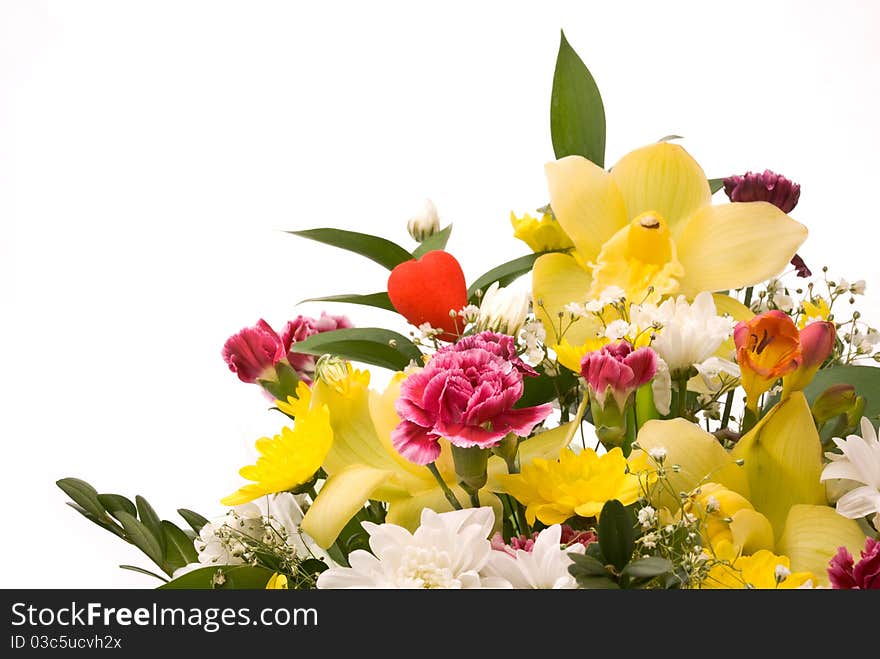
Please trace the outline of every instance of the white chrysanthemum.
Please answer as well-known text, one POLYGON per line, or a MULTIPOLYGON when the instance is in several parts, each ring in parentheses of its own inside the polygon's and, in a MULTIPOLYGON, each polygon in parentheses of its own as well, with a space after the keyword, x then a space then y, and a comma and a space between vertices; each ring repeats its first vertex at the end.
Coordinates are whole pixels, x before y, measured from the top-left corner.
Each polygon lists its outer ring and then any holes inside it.
POLYGON ((654 320, 662 325, 651 347, 664 359, 672 373, 685 371, 695 364, 704 362, 714 354, 725 340, 732 334, 734 323, 730 318, 717 315, 715 304, 711 294, 704 292, 697 295, 693 303, 688 303, 684 296, 680 296, 676 299, 667 299, 656 308, 654 320))
POLYGON ((440 513, 427 509, 422 510, 421 524, 414 533, 396 525, 387 523, 380 525, 364 522, 363 526, 370 537, 369 543, 373 553, 358 549, 348 556, 351 567, 334 567, 319 575, 317 586, 322 589, 355 589, 359 588, 404 589, 455 589, 491 587, 501 585, 495 580, 484 578, 480 574, 493 552, 488 536, 494 524, 494 511, 485 507, 440 513))
POLYGON ((841 451, 843 455, 829 452, 825 454, 831 461, 823 470, 820 480, 841 479, 852 482, 852 488, 837 500, 836 508, 837 512, 847 518, 856 519, 880 512, 880 442, 873 426, 868 419, 864 418, 860 421, 862 436, 850 435, 845 439, 837 438, 832 439, 841 451))
POLYGON ((480 306, 477 327, 479 331, 489 330, 515 336, 525 321, 529 310, 530 296, 528 292, 515 289, 511 287, 500 287, 498 282, 494 282, 485 293, 480 306))
POLYGON ((577 589, 576 579, 568 573, 568 568, 573 562, 569 554, 583 554, 586 548, 581 544, 575 544, 563 549, 561 545, 561 526, 557 524, 545 529, 538 534, 531 551, 516 549, 509 553, 505 551, 493 550, 490 560, 484 571, 485 575, 496 578, 506 583, 508 587, 519 589, 577 589))

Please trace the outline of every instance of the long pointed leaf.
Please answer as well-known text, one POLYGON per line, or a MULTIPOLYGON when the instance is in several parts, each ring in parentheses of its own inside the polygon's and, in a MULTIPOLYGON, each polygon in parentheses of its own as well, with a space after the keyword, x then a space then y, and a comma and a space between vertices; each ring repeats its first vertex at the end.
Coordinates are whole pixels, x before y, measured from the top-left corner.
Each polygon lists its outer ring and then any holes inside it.
POLYGON ((369 294, 345 294, 311 298, 300 301, 303 302, 335 302, 355 304, 379 308, 394 312, 396 311, 391 302, 387 292, 380 292, 369 294))
POLYGON ((362 255, 390 270, 399 264, 412 259, 412 254, 399 245, 386 239, 368 234, 333 228, 318 228, 309 230, 287 231, 288 233, 336 247, 362 255))
POLYGON ((403 370, 412 360, 421 363, 422 353, 409 339, 395 332, 379 328, 349 328, 320 333, 296 343, 295 348, 297 352, 315 355, 332 354, 348 359, 395 370, 403 370))
POLYGON ((434 250, 441 250, 445 249, 447 243, 451 233, 452 227, 452 223, 439 232, 430 236, 420 243, 419 247, 414 250, 412 254, 414 258, 418 258, 427 253, 434 250))
POLYGON ((232 566, 218 566, 201 568, 185 574, 159 587, 164 590, 183 589, 213 589, 217 588, 230 589, 264 589, 274 572, 263 567, 246 565, 236 565, 232 566))
POLYGON ((476 291, 480 290, 484 292, 492 283, 497 281, 500 286, 505 286, 531 270, 536 260, 542 255, 551 252, 543 252, 526 255, 502 264, 490 270, 479 277, 472 283, 468 290, 468 296, 472 303, 476 300, 476 291))
POLYGON ((191 510, 182 508, 177 510, 178 514, 183 518, 196 534, 200 533, 201 530, 204 525, 209 523, 209 520, 201 515, 191 510))
POLYGON ((141 568, 137 566, 122 564, 124 565, 119 565, 119 568, 131 571, 138 573, 156 578, 167 584, 170 581, 164 577, 163 577, 148 570, 141 568))
POLYGON ((150 504, 141 496, 137 495, 135 500, 138 516, 151 533, 157 540, 164 554, 165 550, 165 544, 163 532, 162 532, 160 519, 150 504))
POLYGON ((164 542, 165 548, 165 562, 171 572, 186 565, 198 561, 198 556, 192 541, 182 530, 172 523, 166 520, 162 520, 160 527, 164 542))
POLYGON ((157 539, 151 533, 145 525, 133 516, 119 509, 115 514, 125 530, 128 540, 143 552, 158 566, 170 576, 171 572, 167 570, 163 560, 163 553, 157 539))

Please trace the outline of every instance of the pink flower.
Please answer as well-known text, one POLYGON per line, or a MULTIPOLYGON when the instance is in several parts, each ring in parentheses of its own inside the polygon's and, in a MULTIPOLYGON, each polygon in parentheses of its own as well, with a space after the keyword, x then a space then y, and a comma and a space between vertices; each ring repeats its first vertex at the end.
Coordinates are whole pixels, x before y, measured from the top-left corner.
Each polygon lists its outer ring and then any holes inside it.
POLYGON ((535 376, 539 375, 533 368, 521 360, 517 355, 513 337, 503 334, 487 331, 463 338, 453 345, 443 347, 439 352, 459 352, 475 348, 482 348, 512 363, 516 369, 526 376, 535 376))
POLYGON ((834 589, 880 589, 880 540, 867 537, 865 549, 860 552, 861 560, 854 565, 854 559, 845 547, 840 547, 837 553, 830 561, 828 571, 829 580, 834 589))
POLYGON ((524 536, 512 536, 509 543, 505 543, 501 532, 496 532, 490 540, 492 549, 497 551, 501 551, 515 558, 516 556, 516 550, 523 550, 530 553, 534 547, 535 541, 538 537, 538 532, 533 532, 530 537, 524 536))
POLYGON ((492 448, 509 433, 525 436, 550 414, 552 407, 548 404, 529 408, 513 409, 523 393, 523 376, 513 362, 484 347, 440 350, 423 369, 411 375, 402 383, 400 396, 394 405, 402 421, 392 433, 393 446, 408 460, 423 465, 434 461, 440 453, 439 438, 444 437, 454 445, 463 448, 473 447, 492 448))
POLYGON ((281 340, 287 354, 288 361, 303 381, 310 385, 314 375, 316 360, 314 356, 295 352, 291 347, 296 343, 304 340, 310 336, 332 330, 350 328, 354 326, 346 316, 335 316, 322 312, 321 317, 317 319, 301 315, 286 324, 281 336, 281 340))
POLYGON ((645 347, 634 350, 632 345, 625 340, 604 346, 600 350, 587 353, 581 360, 581 374, 589 385, 591 394, 602 408, 609 393, 613 395, 619 409, 623 409, 630 395, 637 389, 651 380, 656 373, 657 365, 656 353, 652 349, 645 347))
POLYGON ((597 535, 592 531, 576 530, 564 523, 561 528, 561 544, 567 547, 576 544, 580 544, 586 547, 598 540, 597 535))
POLYGON ((230 370, 238 375, 240 380, 247 383, 254 383, 259 379, 263 379, 274 375, 274 365, 284 357, 286 351, 278 334, 261 318, 254 327, 245 328, 228 339, 222 348, 222 355, 230 370))

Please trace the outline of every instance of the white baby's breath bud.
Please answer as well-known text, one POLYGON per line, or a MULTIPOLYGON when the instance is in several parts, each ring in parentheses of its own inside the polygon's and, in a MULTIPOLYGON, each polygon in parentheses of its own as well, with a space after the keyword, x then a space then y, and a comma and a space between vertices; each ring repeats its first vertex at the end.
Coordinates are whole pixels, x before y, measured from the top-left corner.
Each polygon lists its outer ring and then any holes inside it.
POLYGON ((865 294, 866 284, 865 280, 858 280, 852 284, 850 288, 850 292, 854 294, 861 295, 865 294))
POLYGON ((510 287, 500 287, 498 282, 494 282, 486 292, 480 306, 477 327, 478 331, 491 331, 516 336, 520 328, 524 323, 529 310, 529 292, 515 290, 510 287))
POLYGON ((475 305, 469 304, 462 308, 458 313, 467 323, 471 323, 476 321, 479 315, 479 307, 475 305))
POLYGON ((717 498, 713 496, 710 496, 707 501, 706 508, 707 513, 712 513, 717 512, 720 508, 720 504, 717 498))
POLYGON ((605 337, 613 341, 617 341, 625 337, 629 333, 630 329, 629 323, 621 319, 610 322, 605 330, 605 337))
POLYGON ((411 237, 419 243, 438 232, 440 227, 440 222, 436 206, 430 199, 425 201, 422 211, 415 215, 408 221, 407 226, 408 231, 411 237))
POLYGON ((775 568, 775 578, 777 583, 781 583, 787 579, 791 575, 791 571, 785 566, 781 564, 777 564, 775 568))
POLYGON ((570 314, 574 318, 579 318, 585 315, 586 311, 583 304, 572 302, 565 305, 564 310, 570 314))
POLYGON ((651 448, 648 452, 650 457, 656 462, 662 464, 665 460, 667 456, 667 452, 664 446, 658 446, 651 448))

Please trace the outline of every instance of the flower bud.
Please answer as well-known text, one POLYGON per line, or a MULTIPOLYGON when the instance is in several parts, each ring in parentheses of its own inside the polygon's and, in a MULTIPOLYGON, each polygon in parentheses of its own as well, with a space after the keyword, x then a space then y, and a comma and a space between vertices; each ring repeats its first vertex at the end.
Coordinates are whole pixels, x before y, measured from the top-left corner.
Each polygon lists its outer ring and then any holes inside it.
POLYGON ((243 329, 228 339, 222 348, 222 356, 231 371, 237 374, 240 380, 247 383, 255 383, 261 379, 275 379, 274 365, 285 357, 286 352, 280 336, 261 318, 255 326, 243 329))
POLYGON ((754 412, 757 408, 759 396, 769 390, 778 379, 796 370, 802 361, 798 331, 790 317, 781 311, 773 310, 756 316, 750 320, 738 323, 734 331, 737 358, 741 371, 741 381, 747 395, 747 407, 754 412))
POLYGON ((492 331, 511 336, 515 336, 524 322, 529 311, 529 293, 522 291, 516 291, 509 287, 500 287, 498 282, 494 282, 486 292, 481 303, 479 315, 477 321, 477 331, 492 331))
POLYGON ((408 221, 407 228, 411 237, 419 243, 438 232, 440 228, 440 222, 436 206, 430 199, 425 201, 424 206, 421 212, 413 217, 408 221))
POLYGON ((491 451, 487 449, 482 449, 476 446, 464 448, 453 444, 451 450, 456 474, 460 480, 461 485, 468 493, 476 492, 487 484, 487 466, 491 451))
POLYGON ((836 330, 833 323, 826 321, 820 321, 809 324, 800 331, 799 337, 801 356, 801 364, 795 372, 784 378, 784 394, 803 389, 809 384, 824 361, 831 355, 836 337, 836 330))

